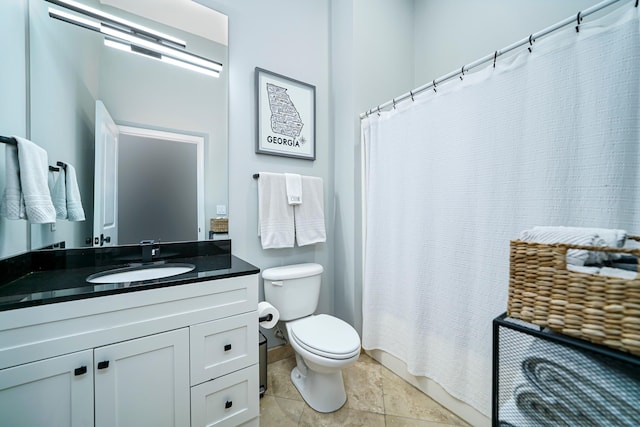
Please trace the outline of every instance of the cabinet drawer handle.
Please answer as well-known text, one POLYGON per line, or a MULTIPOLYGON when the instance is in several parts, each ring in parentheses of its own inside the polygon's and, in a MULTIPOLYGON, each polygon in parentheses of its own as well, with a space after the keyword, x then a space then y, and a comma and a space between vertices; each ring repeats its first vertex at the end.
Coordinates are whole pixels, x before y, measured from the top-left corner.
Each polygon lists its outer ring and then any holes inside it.
POLYGON ((99 370, 108 368, 109 364, 109 361, 101 361, 103 362, 99 362, 97 366, 97 370, 98 368, 99 370))
POLYGON ((74 371, 74 375, 77 376, 82 375, 87 373, 87 368, 86 366, 82 366, 80 367, 75 369, 74 371))
POLYGON ((232 407, 232 401, 226 401, 225 405, 225 409, 228 409, 232 407))
POLYGON ((226 344, 224 347, 224 351, 227 352, 225 351, 230 351, 232 349, 232 345, 231 344, 226 344))

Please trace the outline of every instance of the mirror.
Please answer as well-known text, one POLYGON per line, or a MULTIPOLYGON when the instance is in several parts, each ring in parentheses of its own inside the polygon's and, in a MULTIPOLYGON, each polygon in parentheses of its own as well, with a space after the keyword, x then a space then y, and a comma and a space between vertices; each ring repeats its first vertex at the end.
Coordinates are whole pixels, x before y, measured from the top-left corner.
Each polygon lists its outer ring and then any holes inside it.
MULTIPOLYGON (((103 195, 94 194, 96 101, 102 101, 118 126, 199 138, 203 141, 203 185, 200 202, 203 214, 197 219, 198 237, 208 238, 209 218, 215 218, 218 205, 228 205, 227 158, 228 50, 225 42, 219 42, 103 4, 129 4, 132 8, 146 2, 146 9, 152 14, 163 8, 142 0, 124 2, 119 0, 83 1, 87 5, 186 41, 188 51, 223 64, 219 79, 149 58, 105 46, 102 34, 48 17, 48 7, 57 7, 43 0, 33 0, 29 2, 30 115, 31 140, 47 150, 50 166, 59 161, 72 165, 75 169, 86 221, 59 220, 53 225, 31 225, 31 250, 65 242, 66 248, 89 246, 102 243, 94 231, 94 199, 103 195)), ((192 240, 193 234, 168 233, 149 231, 148 239, 177 240, 192 240)), ((189 167, 182 166, 178 168, 162 168, 164 181, 171 182, 178 179, 174 174, 191 172, 189 167)), ((148 191, 164 192, 168 187, 155 181, 147 184, 148 191)), ((198 14, 218 13, 191 1, 187 6, 199 8, 198 14)), ((143 214, 150 224, 156 219, 152 210, 143 214)), ((161 231, 180 220, 158 225, 161 231)), ((180 204, 168 192, 165 201, 180 204)), ((122 202, 129 210, 137 208, 130 203, 122 202)), ((137 176, 135 171, 128 171, 127 176, 137 176)), ((120 180, 119 186, 128 184, 120 180)))

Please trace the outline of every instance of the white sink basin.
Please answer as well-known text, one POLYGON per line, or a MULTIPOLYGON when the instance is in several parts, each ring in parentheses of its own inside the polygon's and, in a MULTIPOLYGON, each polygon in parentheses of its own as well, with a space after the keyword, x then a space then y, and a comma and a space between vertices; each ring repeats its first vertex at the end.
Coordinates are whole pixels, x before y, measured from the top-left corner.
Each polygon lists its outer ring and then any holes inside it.
POLYGON ((142 281, 170 277, 186 273, 195 269, 195 265, 189 264, 168 263, 170 264, 159 264, 120 268, 99 273, 94 274, 87 277, 86 281, 90 283, 102 284, 113 283, 121 283, 142 281))

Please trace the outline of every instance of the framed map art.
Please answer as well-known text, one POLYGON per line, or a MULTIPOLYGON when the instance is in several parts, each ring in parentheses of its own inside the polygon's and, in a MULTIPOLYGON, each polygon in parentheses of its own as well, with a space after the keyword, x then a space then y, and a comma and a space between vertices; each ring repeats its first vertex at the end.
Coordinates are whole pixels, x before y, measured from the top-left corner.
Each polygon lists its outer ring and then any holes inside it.
POLYGON ((257 115, 257 130, 256 153, 266 154, 315 160, 315 86, 304 83, 257 67, 255 71, 257 115))

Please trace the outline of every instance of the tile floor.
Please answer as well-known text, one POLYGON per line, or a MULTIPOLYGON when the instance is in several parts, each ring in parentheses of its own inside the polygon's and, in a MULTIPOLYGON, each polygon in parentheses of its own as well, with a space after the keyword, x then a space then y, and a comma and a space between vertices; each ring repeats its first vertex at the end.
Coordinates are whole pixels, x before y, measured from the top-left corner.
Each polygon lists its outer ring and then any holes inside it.
POLYGON ((305 403, 290 379, 290 373, 295 365, 295 357, 288 357, 268 364, 267 375, 267 390, 260 402, 260 427, 328 426, 405 427, 424 427, 469 426, 465 422, 412 386, 373 359, 363 353, 355 364, 343 371, 343 376, 347 393, 347 401, 341 409, 333 413, 325 414, 316 412, 305 403))

